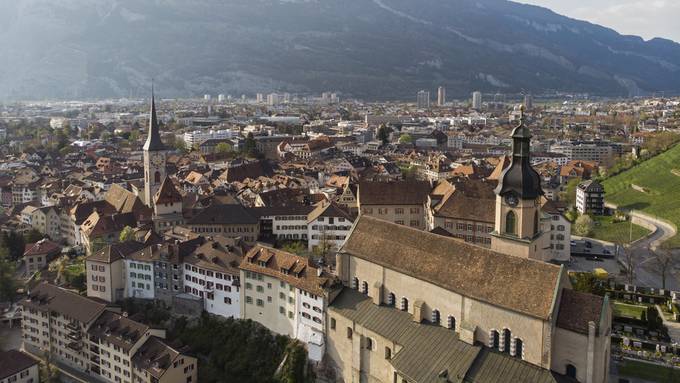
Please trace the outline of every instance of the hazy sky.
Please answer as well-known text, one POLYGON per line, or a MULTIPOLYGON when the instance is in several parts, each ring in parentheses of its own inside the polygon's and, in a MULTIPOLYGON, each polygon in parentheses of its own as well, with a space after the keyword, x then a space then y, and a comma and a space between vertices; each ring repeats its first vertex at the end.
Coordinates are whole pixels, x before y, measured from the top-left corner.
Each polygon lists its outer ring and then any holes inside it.
POLYGON ((637 35, 647 40, 657 36, 680 42, 680 0, 514 0, 519 2, 543 6, 551 9, 556 12, 573 18, 585 20, 611 28, 622 34, 637 35))

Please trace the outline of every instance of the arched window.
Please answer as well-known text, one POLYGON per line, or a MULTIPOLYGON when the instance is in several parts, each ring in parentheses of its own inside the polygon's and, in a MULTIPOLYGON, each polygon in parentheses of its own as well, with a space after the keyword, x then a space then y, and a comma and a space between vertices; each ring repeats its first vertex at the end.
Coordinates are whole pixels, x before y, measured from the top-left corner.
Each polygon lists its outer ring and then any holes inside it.
POLYGON ((566 376, 576 379, 576 368, 575 366, 571 364, 567 364, 566 369, 566 376))
POLYGON ((501 347, 499 350, 503 352, 510 353, 511 347, 511 339, 512 339, 511 335, 511 330, 506 328, 503 331, 501 338, 501 347))
POLYGON ((351 288, 358 290, 359 286, 359 279, 356 277, 355 276, 352 280, 352 283, 351 288))
POLYGON ((368 285, 367 281, 363 281, 362 284, 362 293, 364 294, 368 294, 368 285))
POLYGON ((440 314, 439 310, 435 309, 433 309, 431 315, 431 322, 434 324, 439 325, 440 323, 440 314))
POLYGON ((500 342, 499 339, 499 333, 496 329, 492 329, 489 334, 489 336, 488 347, 494 349, 499 349, 500 342))
POLYGON ((538 210, 536 210, 534 216, 534 234, 538 234, 539 230, 539 215, 538 210))
POLYGON ((387 302, 389 306, 394 306, 396 303, 396 298, 394 293, 389 293, 387 302))
POLYGON ((447 327, 452 330, 455 330, 456 326, 456 318, 450 315, 448 317, 447 323, 447 327))
POLYGON ((367 337, 366 340, 366 349, 371 350, 373 350, 373 341, 372 339, 367 337))
POLYGON ((156 171, 154 174, 154 182, 156 183, 160 183, 161 181, 161 175, 159 171, 156 171))
POLYGON ((522 339, 518 338, 514 338, 514 356, 518 358, 523 359, 523 343, 522 339))
POLYGON ((408 305, 409 303, 407 298, 406 297, 402 297, 401 301, 401 305, 400 309, 403 311, 408 311, 408 305))
POLYGON ((516 216, 514 212, 513 211, 509 211, 506 216, 505 229, 506 234, 516 235, 516 216))
POLYGON ((390 358, 391 360, 391 351, 390 347, 387 347, 386 345, 385 350, 385 359, 389 360, 390 358))

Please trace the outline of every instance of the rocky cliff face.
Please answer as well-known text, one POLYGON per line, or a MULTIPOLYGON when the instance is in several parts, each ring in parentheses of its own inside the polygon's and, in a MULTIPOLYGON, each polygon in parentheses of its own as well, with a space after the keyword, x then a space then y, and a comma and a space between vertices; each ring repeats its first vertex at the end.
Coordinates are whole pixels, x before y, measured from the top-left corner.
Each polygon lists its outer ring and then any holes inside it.
POLYGON ((445 85, 450 96, 467 96, 471 90, 542 93, 551 91, 584 92, 600 95, 624 96, 656 91, 680 92, 680 45, 660 38, 645 42, 637 37, 619 35, 610 29, 560 16, 546 9, 502 0, 93 0, 0 0, 0 99, 76 98, 138 96, 147 95, 151 77, 155 78, 161 96, 189 97, 208 93, 248 94, 275 91, 301 93, 333 90, 365 99, 414 98, 417 90, 445 85))

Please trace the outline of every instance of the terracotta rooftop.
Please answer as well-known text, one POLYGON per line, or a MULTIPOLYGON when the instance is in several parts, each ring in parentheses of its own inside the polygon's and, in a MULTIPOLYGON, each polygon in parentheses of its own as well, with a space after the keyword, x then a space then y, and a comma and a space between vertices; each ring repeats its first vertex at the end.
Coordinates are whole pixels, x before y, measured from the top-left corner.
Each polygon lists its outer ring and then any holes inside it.
POLYGON ((424 181, 395 181, 393 182, 360 182, 358 189, 358 195, 361 205, 421 205, 425 203, 430 192, 431 188, 429 183, 424 181))
POLYGON ((260 245, 257 245, 248 252, 239 267, 243 270, 264 274, 286 282, 293 286, 316 295, 323 295, 326 290, 340 287, 339 282, 335 276, 324 272, 319 273, 319 268, 310 262, 309 258, 299 256, 280 250, 260 245), (265 262, 264 266, 259 262, 265 262))

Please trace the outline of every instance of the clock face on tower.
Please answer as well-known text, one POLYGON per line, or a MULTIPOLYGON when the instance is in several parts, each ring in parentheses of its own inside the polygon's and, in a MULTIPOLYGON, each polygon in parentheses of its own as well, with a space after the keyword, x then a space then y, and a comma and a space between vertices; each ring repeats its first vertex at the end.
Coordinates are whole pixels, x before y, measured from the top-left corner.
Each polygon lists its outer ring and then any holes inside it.
POLYGON ((164 165, 165 161, 164 156, 161 154, 153 154, 151 157, 151 164, 152 164, 156 167, 161 167, 164 165))
POLYGON ((512 207, 516 207, 518 205, 519 201, 517 197, 514 193, 509 193, 504 197, 505 199, 506 204, 512 207))

